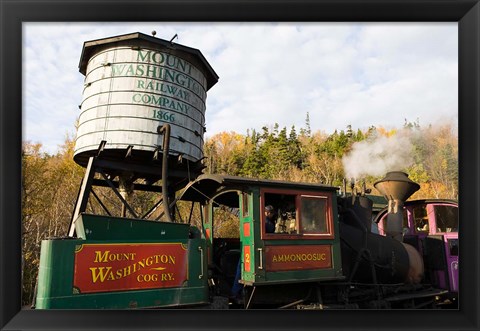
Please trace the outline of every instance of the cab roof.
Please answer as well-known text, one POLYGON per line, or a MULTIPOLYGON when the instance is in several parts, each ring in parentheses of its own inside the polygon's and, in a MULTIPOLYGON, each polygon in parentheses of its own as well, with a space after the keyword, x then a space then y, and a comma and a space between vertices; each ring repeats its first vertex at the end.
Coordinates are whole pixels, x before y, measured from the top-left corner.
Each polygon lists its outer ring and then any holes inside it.
POLYGON ((238 205, 238 191, 243 191, 250 187, 255 187, 272 188, 290 190, 323 191, 329 191, 334 192, 339 189, 337 187, 314 183, 294 182, 275 180, 271 180, 255 178, 215 174, 204 174, 188 184, 184 189, 181 195, 181 200, 204 202, 215 197, 220 193, 227 193, 220 198, 223 204, 230 206, 238 205))

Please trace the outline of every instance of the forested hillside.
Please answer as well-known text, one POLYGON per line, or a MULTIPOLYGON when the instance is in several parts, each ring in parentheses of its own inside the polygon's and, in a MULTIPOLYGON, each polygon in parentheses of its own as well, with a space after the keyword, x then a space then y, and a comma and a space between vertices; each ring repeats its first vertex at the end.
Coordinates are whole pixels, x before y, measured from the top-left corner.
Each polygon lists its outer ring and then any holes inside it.
MULTIPOLYGON (((421 127, 418 122, 406 122, 402 128, 388 129, 372 126, 365 131, 351 126, 328 134, 321 131, 311 132, 308 113, 304 128, 280 128, 278 124, 262 128, 261 133, 251 129, 245 134, 233 132, 223 132, 206 139, 204 148, 206 168, 204 172, 294 181, 313 182, 341 186, 343 178, 365 180, 367 188, 372 188, 372 194, 378 194, 372 184, 384 176, 387 171, 399 170, 407 172, 412 180, 420 184, 422 188, 412 198, 458 198, 458 139, 456 129, 451 125, 421 127)), ((49 237, 66 235, 78 190, 85 170, 73 162, 74 142, 68 137, 56 155, 49 155, 43 151, 41 145, 28 142, 23 143, 22 160, 23 173, 22 190, 22 248, 23 304, 30 304, 33 298, 39 260, 41 240, 49 237)), ((146 194, 135 197, 134 208, 150 202, 156 197, 146 194)), ((99 191, 111 207, 120 209, 119 201, 108 193, 99 191)), ((90 205, 91 211, 96 212, 96 205, 90 205)))
POLYGON ((312 133, 309 128, 307 116, 307 126, 297 131, 295 127, 280 129, 277 123, 270 128, 263 127, 262 132, 250 131, 245 135, 234 132, 222 132, 207 140, 204 147, 208 172, 294 181, 313 182, 341 187, 343 178, 361 180, 365 180, 368 187, 373 188, 373 183, 384 176, 386 172, 398 170, 407 172, 410 178, 420 184, 422 188, 411 198, 458 198, 458 140, 456 131, 451 125, 422 127, 417 123, 406 122, 403 127, 389 130, 372 126, 367 130, 354 129, 351 125, 344 130, 337 130, 330 135, 320 131, 312 133))

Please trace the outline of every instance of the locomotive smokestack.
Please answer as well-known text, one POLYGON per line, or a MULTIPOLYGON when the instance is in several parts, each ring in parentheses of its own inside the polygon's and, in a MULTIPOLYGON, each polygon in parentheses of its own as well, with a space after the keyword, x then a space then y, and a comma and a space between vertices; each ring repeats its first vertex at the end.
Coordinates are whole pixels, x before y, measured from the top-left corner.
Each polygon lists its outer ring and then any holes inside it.
POLYGON ((374 183, 374 186, 389 202, 386 230, 387 237, 388 235, 399 241, 403 241, 402 229, 403 215, 403 210, 404 202, 414 193, 420 188, 419 184, 411 181, 406 173, 399 171, 394 171, 392 172, 388 172, 384 178, 374 183))

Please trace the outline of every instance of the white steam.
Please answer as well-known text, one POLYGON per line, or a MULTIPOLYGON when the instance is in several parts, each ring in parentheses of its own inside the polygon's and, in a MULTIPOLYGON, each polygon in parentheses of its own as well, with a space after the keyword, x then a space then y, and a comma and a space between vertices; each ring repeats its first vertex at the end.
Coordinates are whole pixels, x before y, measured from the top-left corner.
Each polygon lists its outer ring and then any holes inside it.
POLYGON ((412 154, 412 150, 413 146, 408 133, 404 131, 401 131, 396 134, 389 137, 384 136, 380 136, 362 141, 353 144, 352 149, 348 154, 343 157, 342 161, 346 178, 360 178, 368 175, 373 176, 382 176, 391 171, 402 171, 409 166, 413 164, 414 160, 412 154))

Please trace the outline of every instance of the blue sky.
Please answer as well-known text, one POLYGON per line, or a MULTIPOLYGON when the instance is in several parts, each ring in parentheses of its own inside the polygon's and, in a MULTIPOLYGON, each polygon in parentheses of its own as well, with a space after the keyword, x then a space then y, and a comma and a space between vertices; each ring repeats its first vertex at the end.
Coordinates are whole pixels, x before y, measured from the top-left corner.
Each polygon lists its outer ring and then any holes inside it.
POLYGON ((219 82, 208 91, 206 117, 206 138, 223 131, 234 131, 245 134, 249 128, 260 131, 263 126, 272 127, 276 122, 282 127, 304 127, 308 111, 312 130, 330 133, 336 129, 343 130, 350 124, 355 129, 367 129, 370 125, 383 126, 388 128, 401 127, 406 119, 413 121, 419 120, 422 126, 446 122, 458 123, 458 27, 457 23, 237 23, 110 23, 23 23, 23 139, 35 143, 42 143, 45 151, 53 155, 68 135, 75 136, 75 122, 79 114, 78 106, 81 102, 84 76, 77 70, 84 42, 133 32, 149 34, 155 29, 157 38, 169 40, 178 33, 177 43, 199 49, 219 76, 219 82))

